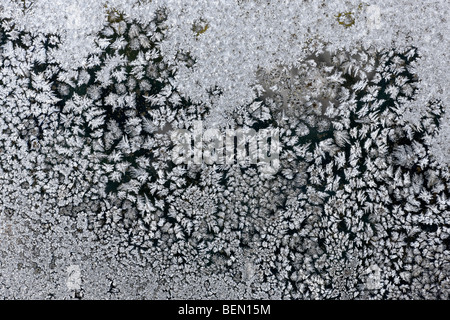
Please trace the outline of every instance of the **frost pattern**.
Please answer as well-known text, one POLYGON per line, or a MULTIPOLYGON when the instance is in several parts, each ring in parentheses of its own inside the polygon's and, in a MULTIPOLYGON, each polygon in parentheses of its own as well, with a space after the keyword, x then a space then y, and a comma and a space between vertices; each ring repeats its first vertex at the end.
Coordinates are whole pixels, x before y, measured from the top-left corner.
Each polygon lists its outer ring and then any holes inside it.
POLYGON ((435 1, 415 7, 408 1, 372 4, 349 1, 335 2, 229 1, 75 1, 68 6, 64 1, 4 1, 0 6, 0 296, 6 298, 121 298, 316 299, 405 298, 448 299, 450 286, 449 173, 448 64, 447 3, 435 1), (281 170, 271 173, 256 164, 181 164, 173 161, 171 133, 176 129, 190 129, 197 120, 221 132, 246 126, 255 130, 279 130, 281 170), (442 27, 435 29, 433 21, 442 21, 442 27), (398 18, 399 7, 406 18, 398 18))

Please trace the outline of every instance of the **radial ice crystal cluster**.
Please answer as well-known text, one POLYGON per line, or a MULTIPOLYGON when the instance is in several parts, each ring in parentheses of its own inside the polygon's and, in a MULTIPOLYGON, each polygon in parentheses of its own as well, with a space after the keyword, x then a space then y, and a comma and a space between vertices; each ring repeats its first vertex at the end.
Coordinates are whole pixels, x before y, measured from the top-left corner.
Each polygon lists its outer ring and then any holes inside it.
POLYGON ((1 0, 0 5, 0 297, 7 299, 350 299, 448 299, 450 294, 449 115, 449 4, 445 1, 370 1, 207 1, 43 0, 1 0), (277 168, 242 159, 268 142, 267 156, 276 156, 277 168), (277 132, 268 139, 231 140, 231 148, 221 144, 234 132, 248 133, 277 132), (187 162, 176 162, 174 132, 186 133, 187 162), (217 134, 214 148, 196 130, 217 134), (229 156, 227 161, 205 161, 212 154, 229 156))

